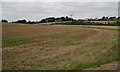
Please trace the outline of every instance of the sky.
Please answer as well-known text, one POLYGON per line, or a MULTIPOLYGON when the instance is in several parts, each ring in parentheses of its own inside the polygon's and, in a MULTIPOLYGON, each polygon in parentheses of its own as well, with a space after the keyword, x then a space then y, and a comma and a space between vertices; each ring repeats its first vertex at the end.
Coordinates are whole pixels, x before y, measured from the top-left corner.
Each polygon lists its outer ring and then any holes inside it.
POLYGON ((119 0, 0 0, 3 2, 119 2, 119 0))
POLYGON ((51 17, 57 17, 66 16, 70 16, 70 14, 73 14, 73 18, 76 19, 94 18, 98 17, 99 18, 105 16, 109 16, 107 17, 114 16, 118 16, 118 2, 3 2, 2 5, 2 19, 7 19, 9 21, 15 21, 21 19, 31 20, 34 21, 38 21, 44 18, 51 17))

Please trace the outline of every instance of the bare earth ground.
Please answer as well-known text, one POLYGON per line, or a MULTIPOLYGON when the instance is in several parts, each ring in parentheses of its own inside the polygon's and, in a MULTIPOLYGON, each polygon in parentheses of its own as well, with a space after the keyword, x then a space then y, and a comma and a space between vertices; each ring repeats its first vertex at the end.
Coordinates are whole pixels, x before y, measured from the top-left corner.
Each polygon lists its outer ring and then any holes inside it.
MULTIPOLYGON (((116 60, 118 49, 117 45, 119 44, 117 43, 118 37, 118 32, 113 30, 108 30, 93 28, 94 29, 88 28, 84 28, 81 26, 74 25, 70 26, 62 25, 27 25, 3 24, 3 47, 2 51, 3 57, 3 70, 58 70, 68 70, 72 69, 74 70, 79 69, 84 69, 92 67, 92 66, 101 65, 111 62, 116 60), (82 66, 80 65, 85 66, 84 68, 80 67, 82 66), (90 67, 86 66, 89 65, 90 67), (20 40, 22 39, 23 41, 20 40), (12 42, 14 43, 9 43, 12 42)), ((107 67, 93 68, 94 69, 104 69, 110 70, 117 69, 117 64, 115 61, 115 66, 113 65, 107 65, 111 67, 107 67)), ((91 27, 95 27, 110 28, 117 29, 117 25, 116 27, 110 26, 93 26, 91 27)), ((88 27, 89 26, 84 26, 84 27, 88 27)))

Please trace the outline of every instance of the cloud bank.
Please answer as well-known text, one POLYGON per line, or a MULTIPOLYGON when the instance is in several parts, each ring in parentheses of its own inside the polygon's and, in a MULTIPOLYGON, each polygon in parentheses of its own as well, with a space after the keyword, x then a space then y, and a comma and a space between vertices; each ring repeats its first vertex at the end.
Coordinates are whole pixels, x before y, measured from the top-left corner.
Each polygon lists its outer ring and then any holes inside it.
POLYGON ((69 16, 71 14, 73 14, 73 18, 78 19, 80 18, 81 19, 93 17, 93 18, 97 17, 108 16, 117 16, 118 14, 118 3, 116 2, 3 2, 2 5, 2 17, 3 19, 7 19, 8 21, 12 21, 20 19, 24 19, 36 21, 36 20, 38 21, 42 19, 43 18, 50 17, 54 17, 69 16))

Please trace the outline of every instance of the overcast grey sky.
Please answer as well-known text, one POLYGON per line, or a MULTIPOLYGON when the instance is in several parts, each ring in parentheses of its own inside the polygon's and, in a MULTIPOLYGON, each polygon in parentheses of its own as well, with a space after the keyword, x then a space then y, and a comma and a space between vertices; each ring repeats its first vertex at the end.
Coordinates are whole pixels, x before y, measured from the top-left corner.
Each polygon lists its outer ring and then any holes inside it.
POLYGON ((91 18, 106 16, 117 16, 118 14, 118 2, 3 2, 2 5, 2 19, 7 19, 9 21, 14 21, 20 19, 24 19, 36 21, 36 20, 38 21, 42 19, 43 18, 50 17, 54 17, 69 16, 70 14, 74 14, 73 17, 73 18, 78 19, 90 18, 93 17, 91 18))

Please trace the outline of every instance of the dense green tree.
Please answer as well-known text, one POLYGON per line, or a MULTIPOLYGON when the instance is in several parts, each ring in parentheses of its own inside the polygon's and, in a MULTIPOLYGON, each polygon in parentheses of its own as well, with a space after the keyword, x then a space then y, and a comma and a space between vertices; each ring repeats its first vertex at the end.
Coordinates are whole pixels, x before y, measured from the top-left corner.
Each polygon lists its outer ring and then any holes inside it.
POLYGON ((43 23, 46 22, 45 19, 41 19, 43 20, 39 21, 39 23, 43 23))
POLYGON ((102 20, 107 20, 105 16, 104 17, 103 15, 102 20))
POLYGON ((51 17, 43 19, 40 21, 38 22, 40 23, 49 22, 62 21, 73 21, 73 19, 68 17, 67 15, 66 17, 62 17, 58 18, 51 17))
POLYGON ((111 17, 108 19, 113 20, 117 19, 115 18, 117 17, 111 17))
POLYGON ((9 22, 7 20, 3 20, 0 22, 9 22))
POLYGON ((26 23, 28 22, 24 19, 23 20, 19 20, 15 22, 17 23, 26 23))
POLYGON ((120 15, 119 17, 116 19, 120 19, 120 15))

